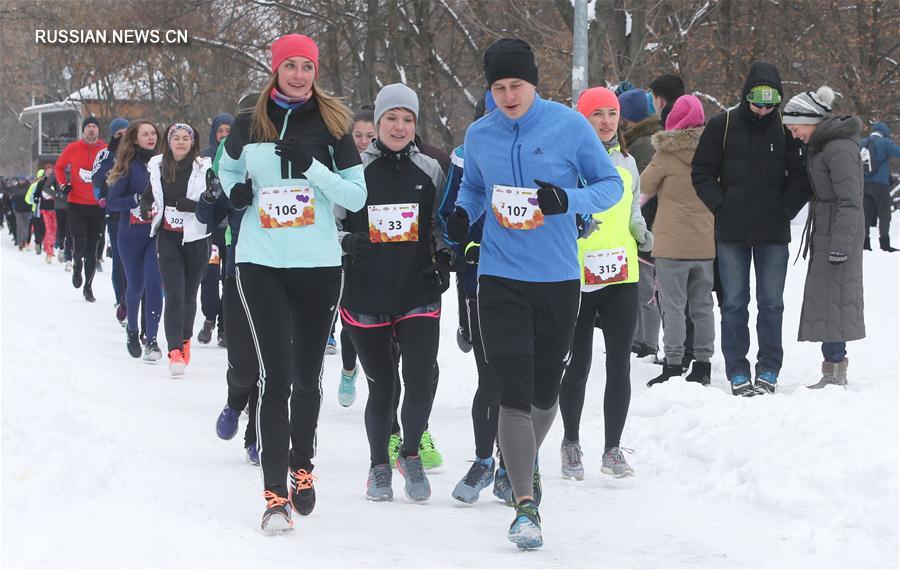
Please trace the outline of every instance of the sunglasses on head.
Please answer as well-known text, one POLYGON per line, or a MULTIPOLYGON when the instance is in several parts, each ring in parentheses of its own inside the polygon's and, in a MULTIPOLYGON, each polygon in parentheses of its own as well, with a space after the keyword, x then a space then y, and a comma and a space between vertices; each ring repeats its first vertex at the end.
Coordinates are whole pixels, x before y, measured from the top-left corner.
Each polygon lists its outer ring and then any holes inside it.
POLYGON ((775 103, 767 104, 761 103, 751 102, 751 106, 752 105, 756 108, 761 109, 765 108, 766 109, 770 109, 775 107, 779 104, 775 103))

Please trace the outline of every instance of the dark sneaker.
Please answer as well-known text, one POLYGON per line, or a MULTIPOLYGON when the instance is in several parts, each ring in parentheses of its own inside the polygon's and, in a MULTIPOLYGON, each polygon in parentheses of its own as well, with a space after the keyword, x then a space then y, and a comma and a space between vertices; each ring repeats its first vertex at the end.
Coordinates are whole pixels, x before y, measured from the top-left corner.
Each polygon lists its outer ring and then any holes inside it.
POLYGON ((711 366, 710 362, 706 362, 694 361, 690 373, 685 378, 686 381, 700 384, 707 387, 711 382, 711 366))
POLYGON ((134 358, 139 358, 142 354, 142 348, 139 337, 139 333, 136 331, 130 331, 126 330, 126 346, 129 354, 134 358))
POLYGON ((294 509, 297 513, 303 516, 309 515, 313 510, 315 506, 316 498, 315 490, 312 483, 318 478, 310 472, 304 469, 299 469, 289 474, 289 496, 294 509))
POLYGON ((757 394, 748 376, 744 375, 736 375, 730 379, 732 394, 736 396, 751 397, 757 394))
POLYGON ((669 365, 671 364, 664 364, 662 373, 658 376, 650 380, 647 384, 648 387, 668 381, 671 377, 678 377, 682 376, 684 372, 680 364, 669 365))
POLYGON ((90 286, 85 286, 83 289, 83 293, 84 299, 88 302, 92 303, 96 301, 96 299, 93 294, 90 286))
POLYGON ((264 532, 276 534, 293 530, 293 523, 288 499, 281 497, 270 491, 264 491, 264 498, 267 502, 267 506, 262 518, 261 524, 261 528, 264 532))
POLYGON ((151 363, 155 363, 162 358, 162 352, 155 340, 151 340, 144 345, 144 350, 143 361, 151 363))
POLYGON ((217 418, 216 427, 217 436, 221 439, 228 440, 232 439, 236 434, 238 430, 238 422, 240 415, 240 411, 232 409, 227 404, 217 418))
POLYGON ((462 327, 458 327, 456 338, 458 346, 463 353, 469 353, 472 349, 472 342, 470 338, 463 329, 462 327))
POLYGON ((777 374, 771 371, 762 371, 757 373, 755 380, 755 391, 759 394, 774 394, 776 391, 778 378, 777 374))
POLYGON ((247 461, 253 465, 260 466, 260 462, 257 445, 256 443, 252 443, 245 448, 247 461))
POLYGON ((508 474, 505 468, 499 467, 496 472, 494 478, 493 494, 508 506, 513 507, 515 506, 515 501, 513 495, 511 483, 509 479, 508 474))
POLYGON ((197 340, 202 344, 209 344, 211 340, 212 336, 212 331, 215 326, 215 321, 207 319, 204 322, 201 329, 197 335, 197 340))

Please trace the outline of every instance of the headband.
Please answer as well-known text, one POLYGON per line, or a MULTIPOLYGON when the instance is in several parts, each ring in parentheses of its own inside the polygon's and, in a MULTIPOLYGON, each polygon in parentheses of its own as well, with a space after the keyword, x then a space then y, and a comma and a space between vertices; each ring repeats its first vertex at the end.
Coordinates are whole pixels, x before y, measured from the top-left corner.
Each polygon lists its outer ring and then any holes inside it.
POLYGON ((169 131, 167 138, 167 143, 171 143, 172 137, 175 131, 179 129, 186 130, 189 135, 192 142, 193 143, 195 139, 195 134, 193 129, 190 125, 183 123, 174 123, 169 131))

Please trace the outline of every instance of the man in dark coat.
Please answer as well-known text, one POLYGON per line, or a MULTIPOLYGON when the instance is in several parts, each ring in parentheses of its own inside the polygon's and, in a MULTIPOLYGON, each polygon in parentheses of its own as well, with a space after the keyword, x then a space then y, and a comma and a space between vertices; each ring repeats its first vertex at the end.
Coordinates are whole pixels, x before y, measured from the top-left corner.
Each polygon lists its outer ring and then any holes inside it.
POLYGON ((699 197, 715 215, 718 268, 722 286, 721 323, 722 349, 733 394, 745 396, 763 392, 774 393, 783 358, 782 335, 783 294, 789 254, 790 222, 810 196, 809 184, 801 159, 802 153, 799 141, 794 141, 781 122, 778 108, 783 96, 781 79, 775 66, 757 61, 750 69, 742 91, 740 105, 709 120, 692 162, 692 182, 699 197), (749 327, 750 275, 751 259, 755 269, 758 317, 757 321, 758 351, 754 386, 747 357, 750 345, 749 327))

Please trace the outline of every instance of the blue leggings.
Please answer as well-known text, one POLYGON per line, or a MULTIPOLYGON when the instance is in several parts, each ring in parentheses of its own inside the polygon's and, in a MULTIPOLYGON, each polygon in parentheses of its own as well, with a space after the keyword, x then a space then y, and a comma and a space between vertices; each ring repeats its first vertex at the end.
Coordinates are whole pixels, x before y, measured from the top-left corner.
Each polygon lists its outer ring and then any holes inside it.
POLYGON ((144 296, 146 325, 145 333, 148 341, 156 340, 160 318, 162 313, 162 288, 156 253, 155 239, 140 235, 131 235, 125 231, 120 231, 118 237, 118 247, 126 277, 125 301, 128 321, 127 328, 131 331, 139 331, 141 297, 144 296))

